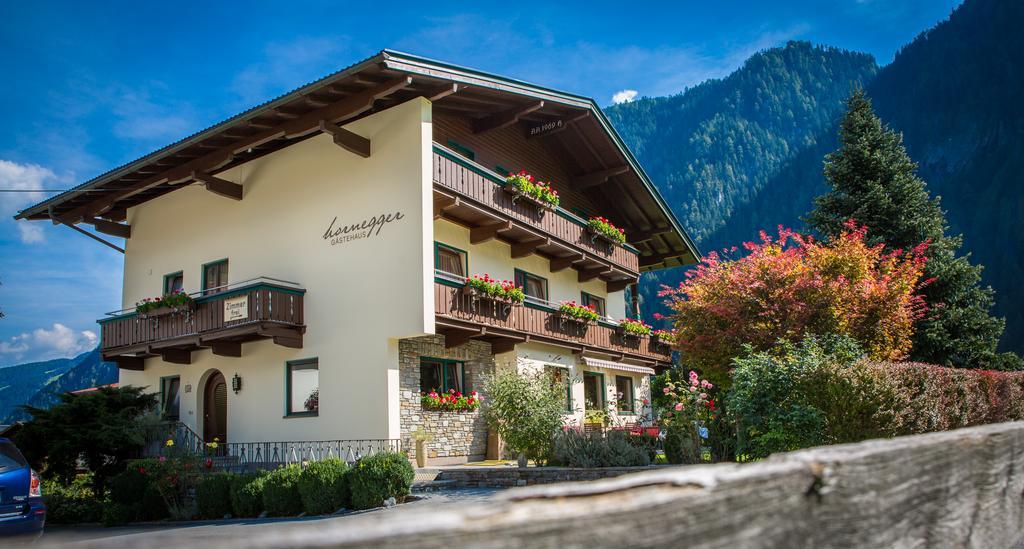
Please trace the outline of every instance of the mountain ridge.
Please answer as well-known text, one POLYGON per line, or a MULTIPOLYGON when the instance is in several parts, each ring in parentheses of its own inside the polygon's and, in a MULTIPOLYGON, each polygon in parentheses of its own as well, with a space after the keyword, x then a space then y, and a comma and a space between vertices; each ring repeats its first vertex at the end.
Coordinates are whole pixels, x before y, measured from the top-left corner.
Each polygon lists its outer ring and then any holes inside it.
MULTIPOLYGON (((701 85, 671 97, 649 98, 608 108, 609 118, 635 152, 679 218, 705 252, 752 240, 760 229, 772 230, 779 224, 802 229, 801 217, 811 209, 813 198, 826 190, 822 169, 823 156, 836 148, 836 124, 842 101, 854 85, 866 89, 884 122, 903 133, 905 142, 932 194, 940 196, 954 234, 962 233, 972 260, 986 266, 982 282, 996 288, 996 314, 1007 317, 1007 328, 1001 343, 1004 350, 1024 351, 1024 289, 1015 284, 1024 274, 1024 230, 1019 219, 1024 203, 1020 173, 1024 173, 1024 105, 1014 100, 1024 89, 1024 38, 1017 30, 1024 21, 1024 4, 998 0, 966 0, 944 21, 918 35, 898 52, 893 62, 857 79, 843 56, 857 60, 856 53, 797 41, 758 53, 733 74, 712 84, 746 104, 735 106, 718 126, 708 124, 680 139, 677 128, 698 128, 707 114, 674 106, 696 104, 707 92, 701 85), (748 157, 710 154, 711 149, 687 148, 685 141, 723 142, 735 148, 735 136, 752 127, 775 127, 795 117, 789 113, 804 113, 804 133, 777 133, 777 139, 762 142, 757 134, 740 145, 752 151, 784 152, 775 159, 744 161, 748 157), (750 116, 760 104, 760 111, 778 119, 776 125, 750 116), (692 181, 692 190, 680 189, 679 181, 692 181), (815 115, 804 112, 814 107, 824 108, 815 115), (662 136, 669 142, 660 144, 650 136, 662 136), (748 85, 722 89, 729 82, 748 85), (694 171, 694 167, 714 166, 711 170, 694 171), (746 73, 745 79, 729 80, 739 73, 746 73), (803 92, 786 94, 786 87, 803 92)), ((640 289, 645 317, 662 310, 655 291, 662 284, 674 285, 683 279, 683 268, 646 275, 640 289)))

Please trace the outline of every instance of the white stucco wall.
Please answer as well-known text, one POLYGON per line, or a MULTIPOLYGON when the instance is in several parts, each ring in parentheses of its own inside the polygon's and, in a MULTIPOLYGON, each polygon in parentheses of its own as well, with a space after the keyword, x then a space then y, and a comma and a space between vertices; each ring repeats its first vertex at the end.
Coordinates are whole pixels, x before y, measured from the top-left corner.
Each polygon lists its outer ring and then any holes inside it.
POLYGON ((266 276, 297 282, 306 288, 304 349, 290 349, 265 341, 244 344, 242 358, 215 357, 209 350, 194 351, 191 365, 175 365, 152 357, 141 372, 121 370, 120 383, 158 388, 160 376, 181 375, 181 419, 201 433, 202 379, 214 367, 229 380, 236 373, 244 379, 241 393, 228 392, 228 438, 235 441, 398 438, 398 381, 397 338, 433 333, 433 232, 430 177, 431 103, 416 99, 345 126, 372 141, 372 156, 362 158, 335 146, 330 136, 321 134, 217 175, 244 186, 244 199, 238 202, 211 194, 196 184, 130 209, 128 219, 134 232, 126 245, 123 301, 126 308, 143 298, 161 294, 163 274, 183 270, 186 291, 200 290, 202 264, 228 257, 230 283, 266 276), (311 357, 319 357, 320 404, 319 417, 285 418, 285 361, 311 357), (337 227, 400 211, 403 219, 385 225, 378 235, 333 245, 322 237, 335 216, 337 227))

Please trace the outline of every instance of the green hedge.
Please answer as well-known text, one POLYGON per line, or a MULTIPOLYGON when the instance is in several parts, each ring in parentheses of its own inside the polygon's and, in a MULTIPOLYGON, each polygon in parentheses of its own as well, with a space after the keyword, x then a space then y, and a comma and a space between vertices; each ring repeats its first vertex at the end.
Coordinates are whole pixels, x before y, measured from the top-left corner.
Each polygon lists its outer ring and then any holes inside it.
POLYGON ((108 481, 110 503, 117 507, 108 512, 104 510, 103 520, 104 524, 120 524, 128 522, 160 520, 169 517, 169 512, 166 503, 154 484, 153 479, 143 468, 129 466, 126 470, 112 477, 108 481))
POLYGON ((219 519, 232 514, 232 485, 235 475, 228 473, 206 474, 199 482, 195 490, 195 500, 197 513, 200 518, 211 519, 219 519))
POLYGON ((255 474, 236 475, 232 480, 230 488, 230 498, 233 515, 237 517, 256 517, 264 511, 263 500, 264 488, 268 474, 262 472, 255 474))
POLYGON ((329 459, 309 464, 303 471, 298 480, 298 487, 304 509, 307 514, 318 515, 332 513, 343 507, 349 507, 351 498, 348 479, 349 467, 345 462, 339 459, 329 459))
POLYGON ((812 446, 838 444, 870 439, 939 431, 988 423, 1024 419, 1024 373, 960 369, 916 363, 876 363, 862 360, 860 350, 852 340, 834 337, 808 338, 797 344, 781 343, 767 352, 750 352, 734 361, 733 384, 727 398, 728 408, 737 416, 739 453, 749 457, 764 457, 772 453, 795 450, 812 446))
POLYGON ((71 485, 65 486, 56 481, 50 480, 43 483, 42 490, 44 501, 47 507, 47 522, 58 524, 68 524, 100 522, 102 520, 104 504, 100 498, 96 498, 91 487, 91 480, 89 475, 81 475, 73 481, 71 485))
POLYGON ((298 487, 298 482, 303 470, 299 465, 287 465, 279 468, 270 473, 265 479, 263 491, 263 505, 269 516, 290 516, 299 514, 304 510, 298 487))
POLYGON ((415 475, 413 468, 405 454, 396 452, 385 452, 366 457, 358 461, 349 475, 349 483, 351 490, 352 504, 355 509, 367 509, 381 506, 387 499, 394 497, 400 504, 411 492, 411 488, 415 475))

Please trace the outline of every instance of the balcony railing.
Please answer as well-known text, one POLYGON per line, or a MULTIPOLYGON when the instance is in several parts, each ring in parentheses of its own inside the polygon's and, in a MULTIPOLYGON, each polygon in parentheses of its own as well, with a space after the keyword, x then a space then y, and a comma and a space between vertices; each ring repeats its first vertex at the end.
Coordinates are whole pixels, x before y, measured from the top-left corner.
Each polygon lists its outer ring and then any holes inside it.
POLYGON ((98 321, 101 326, 101 350, 105 359, 114 361, 124 368, 141 368, 143 358, 160 355, 169 362, 189 363, 191 351, 211 347, 217 355, 240 356, 239 346, 242 342, 269 338, 284 346, 301 348, 305 327, 303 319, 303 296, 306 291, 294 283, 268 278, 258 278, 193 294, 194 306, 156 314, 137 314, 133 309, 108 313, 109 317, 98 321))
POLYGON ((587 221, 561 208, 551 211, 543 210, 523 200, 518 201, 501 189, 505 181, 502 176, 453 152, 438 144, 434 144, 433 161, 433 175, 435 190, 435 215, 449 217, 469 226, 498 227, 504 222, 500 236, 514 245, 513 253, 541 253, 566 266, 571 266, 584 273, 599 273, 598 277, 610 282, 637 278, 639 269, 638 251, 627 244, 623 245, 612 244, 589 233, 587 221))
POLYGON ((622 356, 648 362, 653 361, 666 365, 671 362, 671 348, 647 336, 626 335, 614 322, 607 319, 591 323, 579 323, 560 315, 557 305, 531 298, 521 305, 511 305, 497 301, 476 298, 463 290, 460 283, 450 277, 436 279, 434 287, 435 311, 439 331, 450 329, 456 333, 483 328, 480 338, 506 338, 510 341, 529 339, 561 346, 622 356))

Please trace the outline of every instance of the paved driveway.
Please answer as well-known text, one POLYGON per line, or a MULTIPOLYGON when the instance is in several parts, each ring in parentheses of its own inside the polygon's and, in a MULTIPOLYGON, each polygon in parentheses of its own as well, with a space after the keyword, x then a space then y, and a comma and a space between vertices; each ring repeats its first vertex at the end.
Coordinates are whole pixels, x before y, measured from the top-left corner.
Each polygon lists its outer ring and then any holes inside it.
POLYGON ((162 539, 167 539, 167 534, 173 534, 174 542, 180 546, 215 543, 221 539, 232 539, 259 536, 259 529, 272 529, 276 532, 289 530, 342 524, 353 517, 369 514, 402 513, 415 509, 440 508, 458 503, 483 502, 500 490, 488 488, 465 488, 418 494, 421 499, 387 509, 383 508, 335 516, 274 519, 259 519, 215 521, 200 521, 184 523, 167 523, 107 528, 99 526, 65 527, 57 526, 49 527, 35 547, 43 546, 90 545, 99 544, 124 548, 149 546, 153 544, 152 534, 160 532, 162 539))

